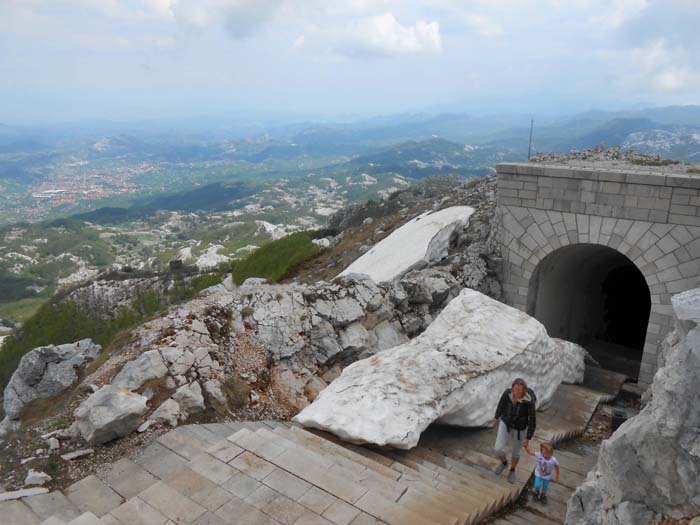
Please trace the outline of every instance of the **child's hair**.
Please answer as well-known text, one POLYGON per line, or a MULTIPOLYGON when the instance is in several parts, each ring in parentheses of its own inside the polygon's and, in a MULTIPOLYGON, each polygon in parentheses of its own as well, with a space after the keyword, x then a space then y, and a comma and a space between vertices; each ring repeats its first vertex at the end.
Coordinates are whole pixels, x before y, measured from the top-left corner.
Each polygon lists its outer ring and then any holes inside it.
POLYGON ((541 443, 540 448, 543 452, 552 453, 553 453, 554 449, 551 443, 547 442, 543 442, 545 443, 541 443))

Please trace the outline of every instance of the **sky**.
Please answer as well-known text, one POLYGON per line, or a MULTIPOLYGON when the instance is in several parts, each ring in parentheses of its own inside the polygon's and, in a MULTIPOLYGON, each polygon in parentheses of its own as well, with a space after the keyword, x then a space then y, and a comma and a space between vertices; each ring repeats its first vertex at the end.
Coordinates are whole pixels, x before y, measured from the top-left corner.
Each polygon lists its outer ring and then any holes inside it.
POLYGON ((571 113, 595 108, 606 109, 700 103, 700 0, 0 0, 0 122, 12 123, 90 119, 134 119, 253 113, 330 117, 433 111, 476 113, 571 113))

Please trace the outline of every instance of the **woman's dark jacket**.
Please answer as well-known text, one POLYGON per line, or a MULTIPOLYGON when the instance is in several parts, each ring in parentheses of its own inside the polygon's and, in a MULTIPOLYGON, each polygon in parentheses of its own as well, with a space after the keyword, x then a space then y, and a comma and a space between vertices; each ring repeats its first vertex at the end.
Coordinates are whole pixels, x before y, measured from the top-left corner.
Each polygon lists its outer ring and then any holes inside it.
POLYGON ((526 437, 529 441, 533 437, 536 426, 536 397, 533 391, 528 388, 526 394, 518 401, 513 403, 512 391, 510 388, 505 390, 499 402, 496 410, 495 419, 499 419, 504 422, 508 430, 514 429, 520 431, 527 429, 526 437))

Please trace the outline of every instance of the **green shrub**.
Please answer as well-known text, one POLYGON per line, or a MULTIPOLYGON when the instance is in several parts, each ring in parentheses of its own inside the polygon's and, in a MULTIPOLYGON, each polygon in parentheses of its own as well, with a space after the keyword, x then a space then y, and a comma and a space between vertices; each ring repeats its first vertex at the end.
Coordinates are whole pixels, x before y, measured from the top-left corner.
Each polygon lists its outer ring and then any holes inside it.
POLYGON ((313 243, 310 232, 299 232, 267 244, 257 250, 241 261, 234 264, 233 269, 233 279, 239 285, 249 277, 260 277, 272 282, 276 282, 285 277, 294 267, 316 255, 320 249, 313 243))
POLYGON ((646 159, 632 159, 632 164, 643 166, 666 166, 679 164, 680 162, 675 160, 665 159, 659 159, 661 160, 653 159, 646 159))
POLYGON ((216 273, 204 274, 187 281, 183 280, 176 283, 172 290, 165 297, 153 290, 144 292, 134 299, 130 306, 121 310, 114 319, 105 320, 93 315, 90 311, 62 298, 62 294, 43 304, 24 324, 21 329, 5 340, 0 356, 0 388, 4 388, 20 361, 22 356, 34 348, 52 344, 57 345, 74 342, 86 338, 90 338, 105 349, 117 339, 119 335, 153 317, 171 304, 176 304, 193 298, 203 289, 221 282, 225 270, 216 273))

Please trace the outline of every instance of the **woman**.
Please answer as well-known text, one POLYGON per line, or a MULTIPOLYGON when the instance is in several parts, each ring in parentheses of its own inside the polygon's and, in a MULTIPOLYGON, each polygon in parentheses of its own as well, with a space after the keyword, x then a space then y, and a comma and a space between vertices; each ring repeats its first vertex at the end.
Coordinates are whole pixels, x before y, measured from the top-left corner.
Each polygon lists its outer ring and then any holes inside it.
POLYGON ((509 389, 506 389, 502 395, 497 407, 493 423, 493 428, 498 428, 498 432, 495 447, 496 456, 500 463, 494 472, 499 476, 508 465, 506 449, 511 446, 511 464, 508 476, 508 481, 513 484, 517 481, 515 470, 519 461, 521 445, 527 446, 535 431, 536 425, 536 397, 533 391, 527 387, 525 380, 521 378, 516 378, 509 389))

